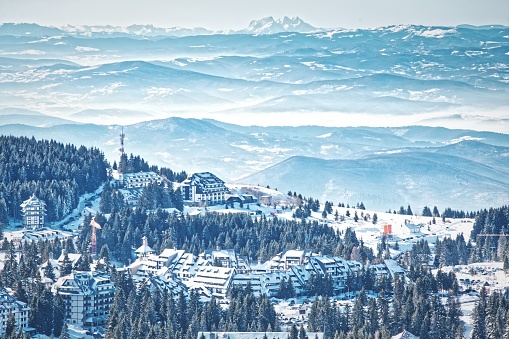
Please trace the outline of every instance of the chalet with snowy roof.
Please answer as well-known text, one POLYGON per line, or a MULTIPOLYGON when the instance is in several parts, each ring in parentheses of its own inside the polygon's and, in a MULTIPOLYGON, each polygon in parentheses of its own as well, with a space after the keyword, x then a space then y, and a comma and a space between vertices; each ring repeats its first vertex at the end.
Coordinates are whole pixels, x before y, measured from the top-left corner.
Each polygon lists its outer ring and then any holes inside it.
MULTIPOLYGON (((74 253, 67 253, 67 257, 71 265, 74 267, 79 260, 81 258, 82 254, 74 253)), ((65 261, 66 253, 65 249, 63 249, 61 254, 57 260, 58 265, 61 267, 63 266, 65 261)))
POLYGON ((421 228, 424 225, 419 224, 407 223, 405 225, 411 233, 419 233, 421 228))
POLYGON ((177 277, 183 281, 187 281, 192 277, 194 273, 194 269, 198 261, 198 257, 197 257, 191 253, 184 252, 183 250, 179 250, 177 255, 171 258, 170 262, 168 264, 169 269, 168 274, 170 274, 177 277))
POLYGON ((59 278, 52 288, 52 292, 60 294, 64 302, 66 310, 65 314, 67 323, 72 324, 76 324, 86 329, 94 330, 98 326, 105 326, 110 312, 110 308, 114 298, 115 287, 108 274, 101 271, 95 271, 91 272, 75 272, 69 275, 59 278))
POLYGON ((227 198, 227 204, 231 204, 235 203, 244 204, 257 203, 258 199, 253 195, 249 194, 232 194, 234 195, 229 195, 227 198))
POLYGON ((270 273, 263 274, 260 280, 261 282, 261 290, 262 294, 265 294, 270 297, 275 297, 279 294, 281 283, 284 278, 288 282, 290 278, 287 272, 272 272, 270 273))
POLYGON ((142 260, 138 259, 128 266, 127 268, 131 274, 134 281, 138 283, 144 280, 149 277, 157 274, 159 270, 156 265, 156 262, 148 260, 142 260))
POLYGON ((21 205, 22 214, 24 225, 26 229, 31 229, 35 230, 44 227, 45 221, 46 210, 46 206, 45 202, 41 200, 34 195, 32 195, 29 199, 25 200, 21 205))
POLYGON ((210 172, 202 172, 200 173, 196 173, 189 175, 187 179, 182 182, 180 186, 184 203, 191 204, 205 204, 209 205, 224 204, 226 201, 226 195, 229 191, 225 184, 225 182, 210 172))
POLYGON ((154 183, 161 184, 164 179, 159 175, 154 172, 148 171, 150 172, 127 173, 121 175, 121 180, 124 187, 129 188, 142 188, 154 183))
POLYGON ((60 276, 60 266, 57 260, 52 258, 54 257, 51 252, 48 260, 41 265, 39 269, 39 273, 41 277, 41 282, 45 284, 49 289, 53 284, 60 276))
POLYGON ((28 327, 28 313, 30 309, 27 304, 18 300, 14 297, 10 295, 6 289, 2 288, 0 290, 0 335, 2 338, 5 333, 8 321, 11 314, 15 315, 14 316, 15 321, 17 329, 24 329, 28 327))
POLYGON ((137 206, 137 205, 142 193, 141 190, 133 188, 126 188, 122 189, 119 189, 119 191, 122 195, 124 198, 124 202, 129 206, 137 206))
POLYGON ((391 337, 391 339, 419 339, 419 337, 412 334, 412 333, 405 330, 404 331, 396 335, 391 337))
POLYGON ((97 213, 98 212, 90 207, 87 206, 82 210, 81 215, 81 216, 85 217, 86 216, 95 216, 97 213))
POLYGON ((395 260, 391 259, 385 259, 384 262, 385 266, 386 266, 388 271, 392 278, 394 280, 397 276, 402 277, 406 275, 406 273, 405 269, 400 266, 395 260))

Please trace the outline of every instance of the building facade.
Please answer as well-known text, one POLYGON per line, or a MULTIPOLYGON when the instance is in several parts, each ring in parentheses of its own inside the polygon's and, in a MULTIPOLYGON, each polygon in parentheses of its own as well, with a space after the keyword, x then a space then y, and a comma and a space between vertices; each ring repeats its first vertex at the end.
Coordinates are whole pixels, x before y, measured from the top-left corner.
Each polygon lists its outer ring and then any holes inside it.
POLYGON ((186 180, 182 182, 180 186, 184 203, 190 204, 201 203, 209 205, 225 204, 226 200, 226 195, 229 191, 225 184, 225 182, 210 172, 203 172, 201 173, 195 173, 189 176, 186 180))
POLYGON ((83 328, 93 330, 98 327, 105 327, 110 312, 110 308, 114 298, 115 289, 114 285, 109 276, 105 272, 97 271, 92 272, 75 272, 69 275, 59 278, 53 286, 53 291, 61 296, 65 304, 66 310, 66 321, 70 324, 77 324, 83 328))
POLYGON ((150 172, 144 172, 132 173, 122 174, 121 178, 123 185, 127 188, 142 188, 154 183, 161 184, 164 179, 159 175, 154 172, 148 171, 150 172))
POLYGON ((9 294, 3 287, 0 291, 0 336, 4 335, 10 316, 14 315, 16 326, 19 329, 28 328, 28 316, 29 308, 26 303, 19 301, 14 297, 9 294))
POLYGON ((22 215, 25 228, 35 230, 43 227, 45 223, 46 207, 45 202, 39 199, 33 194, 29 199, 25 200, 21 205, 22 215))

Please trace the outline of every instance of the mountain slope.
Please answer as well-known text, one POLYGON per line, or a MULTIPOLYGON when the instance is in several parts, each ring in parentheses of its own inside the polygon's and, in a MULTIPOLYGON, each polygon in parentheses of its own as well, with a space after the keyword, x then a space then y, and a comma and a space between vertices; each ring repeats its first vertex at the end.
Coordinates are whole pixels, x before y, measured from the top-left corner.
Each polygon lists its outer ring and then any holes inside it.
POLYGON ((293 190, 318 199, 355 203, 361 201, 372 209, 394 209, 409 203, 415 208, 430 206, 450 207, 458 209, 475 210, 491 206, 501 206, 509 200, 509 182, 506 177, 501 181, 477 174, 475 168, 479 165, 470 161, 467 165, 475 167, 469 170, 455 168, 446 164, 444 157, 437 156, 432 160, 409 154, 395 154, 356 160, 327 160, 303 157, 293 157, 254 175, 242 179, 242 183, 250 183, 270 186, 282 191, 293 190))

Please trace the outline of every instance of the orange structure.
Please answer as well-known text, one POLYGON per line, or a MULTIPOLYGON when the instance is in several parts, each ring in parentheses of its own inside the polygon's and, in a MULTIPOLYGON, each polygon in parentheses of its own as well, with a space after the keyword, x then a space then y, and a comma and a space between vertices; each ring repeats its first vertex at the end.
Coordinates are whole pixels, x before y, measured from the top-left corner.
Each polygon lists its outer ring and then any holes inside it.
POLYGON ((384 236, 386 236, 392 234, 392 225, 390 224, 385 224, 383 227, 383 232, 384 236))
POLYGON ((92 228, 91 245, 91 252, 92 256, 98 255, 97 254, 97 244, 96 233, 96 229, 101 229, 101 227, 93 218, 90 223, 92 228))

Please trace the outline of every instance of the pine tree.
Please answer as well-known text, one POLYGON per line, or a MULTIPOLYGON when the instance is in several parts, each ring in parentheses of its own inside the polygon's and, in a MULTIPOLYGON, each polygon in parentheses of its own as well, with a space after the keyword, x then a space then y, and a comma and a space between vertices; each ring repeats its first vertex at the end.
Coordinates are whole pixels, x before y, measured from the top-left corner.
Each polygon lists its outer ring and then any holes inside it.
POLYGON ((68 326, 66 322, 64 322, 60 333, 59 339, 70 339, 70 335, 68 330, 68 326))
POLYGON ((505 321, 504 334, 503 339, 509 339, 509 311, 508 309, 505 315, 505 321))
POLYGON ((14 339, 16 336, 16 325, 15 321, 14 314, 10 314, 10 315, 7 322, 4 334, 4 338, 7 339, 14 339))
POLYGON ((304 328, 302 324, 301 325, 299 329, 299 332, 298 339, 308 339, 308 337, 304 328))
POLYGON ((298 330, 295 324, 292 324, 289 334, 288 338, 291 339, 299 339, 299 335, 298 330))
POLYGON ((61 276, 63 276, 68 275, 72 273, 72 262, 71 262, 67 253, 67 250, 64 256, 63 261, 60 268, 61 276))
POLYGON ((480 293, 480 297, 474 309, 472 316, 472 326, 471 339, 487 339, 486 314, 485 315, 487 305, 486 300, 486 291, 483 286, 480 293))

